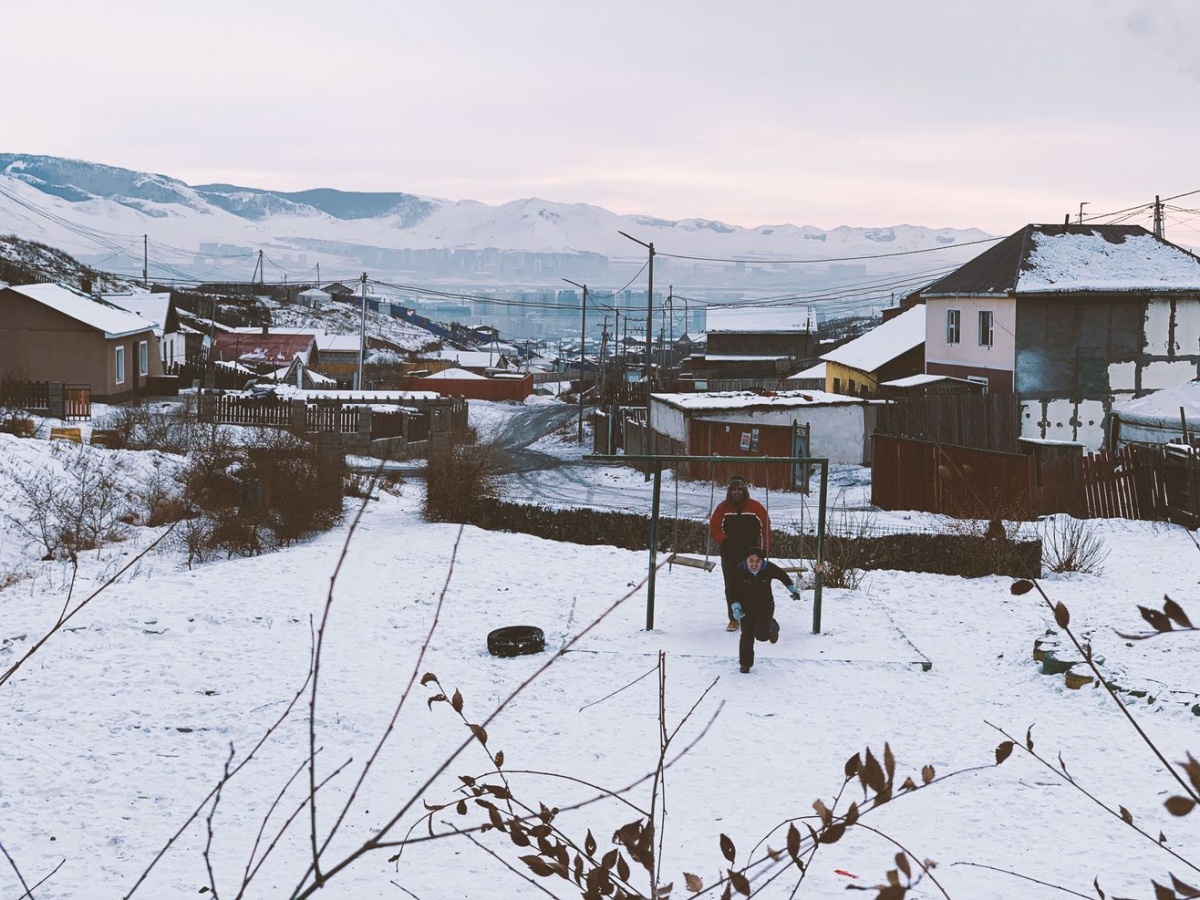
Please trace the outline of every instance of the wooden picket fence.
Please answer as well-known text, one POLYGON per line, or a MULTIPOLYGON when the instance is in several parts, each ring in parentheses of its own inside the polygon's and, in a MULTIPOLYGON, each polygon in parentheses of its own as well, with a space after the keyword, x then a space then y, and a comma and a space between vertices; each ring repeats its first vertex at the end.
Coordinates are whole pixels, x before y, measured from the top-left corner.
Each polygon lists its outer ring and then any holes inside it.
POLYGON ((873 503, 885 509, 911 509, 958 516, 991 516, 999 512, 1009 519, 1065 512, 1077 518, 1119 518, 1173 521, 1191 528, 1200 527, 1200 448, 1177 444, 1124 446, 1117 451, 1060 456, 1037 466, 1030 455, 977 450, 929 441, 907 440, 876 434, 871 494, 873 503))
POLYGON ((1035 492, 1038 513, 1066 512, 1078 518, 1120 518, 1173 521, 1192 527, 1200 526, 1200 448, 1167 444, 1163 445, 1127 445, 1114 452, 1089 453, 1078 457, 1061 457, 1044 464, 1041 470, 1041 484, 1035 492))

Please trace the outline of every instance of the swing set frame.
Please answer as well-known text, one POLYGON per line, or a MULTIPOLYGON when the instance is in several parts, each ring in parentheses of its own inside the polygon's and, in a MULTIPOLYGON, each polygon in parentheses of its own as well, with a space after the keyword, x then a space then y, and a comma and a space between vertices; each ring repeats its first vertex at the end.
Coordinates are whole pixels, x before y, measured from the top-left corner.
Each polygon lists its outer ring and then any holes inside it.
MULTIPOLYGON (((649 562, 647 584, 646 631, 654 629, 655 584, 658 566, 657 533, 660 513, 662 472, 664 463, 730 463, 762 465, 785 464, 800 468, 812 466, 818 469, 820 479, 814 575, 813 616, 812 633, 819 634, 821 629, 822 598, 829 462, 827 458, 795 457, 672 455, 648 454, 644 455, 590 454, 583 457, 583 461, 622 465, 633 463, 648 463, 653 477, 653 486, 649 533, 649 562)), ((711 571, 716 565, 680 557, 672 553, 667 562, 695 566, 711 571)))

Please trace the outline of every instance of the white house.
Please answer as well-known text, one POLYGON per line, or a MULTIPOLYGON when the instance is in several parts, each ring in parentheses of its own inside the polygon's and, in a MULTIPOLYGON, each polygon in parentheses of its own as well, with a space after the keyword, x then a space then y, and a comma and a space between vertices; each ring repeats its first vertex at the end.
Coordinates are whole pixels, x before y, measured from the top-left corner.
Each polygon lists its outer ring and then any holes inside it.
POLYGON ((1137 225, 1029 225, 918 293, 928 310, 925 346, 926 372, 984 381, 989 392, 1016 392, 1022 405, 1022 434, 1027 437, 1074 441, 1096 449, 1105 444, 1105 420, 1114 403, 1187 382, 1200 375, 1200 258, 1137 225))
POLYGON ((795 455, 790 432, 794 425, 809 427, 808 456, 826 458, 831 462, 858 465, 870 463, 876 409, 881 402, 818 391, 761 392, 739 392, 656 394, 651 395, 650 423, 654 431, 669 438, 681 452, 692 455, 738 455, 742 453, 782 456, 795 455))

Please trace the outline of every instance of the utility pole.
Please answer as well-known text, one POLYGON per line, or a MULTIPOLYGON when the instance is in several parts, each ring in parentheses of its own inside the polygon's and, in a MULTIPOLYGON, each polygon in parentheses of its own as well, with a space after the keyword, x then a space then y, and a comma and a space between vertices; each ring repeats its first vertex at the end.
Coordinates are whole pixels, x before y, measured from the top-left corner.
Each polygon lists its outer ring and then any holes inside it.
MULTIPOLYGON (((652 388, 652 372, 651 359, 653 330, 652 326, 653 310, 653 267, 655 252, 653 243, 644 242, 622 231, 617 232, 623 236, 647 248, 648 252, 648 288, 646 326, 646 349, 644 378, 646 385, 648 398, 652 388)), ((649 399, 647 399, 648 407, 649 409, 649 399)))
POLYGON ((148 235, 144 234, 143 239, 144 256, 143 261, 143 286, 148 289, 148 235))
POLYGON ((364 271, 361 276, 361 311, 360 342, 358 368, 358 391, 365 391, 364 382, 365 339, 367 274, 364 271))
POLYGON ((1153 224, 1153 232, 1156 237, 1160 239, 1164 239, 1163 224, 1163 210, 1160 196, 1156 195, 1154 203, 1153 224))
POLYGON ((564 277, 564 281, 582 289, 581 337, 578 400, 578 418, 577 441, 581 446, 583 442, 584 377, 586 330, 586 319, 588 288, 586 284, 580 284, 564 277))
POLYGON ((670 309, 669 328, 669 347, 671 364, 674 369, 675 363, 674 327, 673 294, 673 285, 670 285, 667 301, 667 305, 670 309))
POLYGON ((1078 224, 1083 225, 1083 207, 1090 202, 1084 201, 1079 204, 1078 224))
POLYGON ((320 267, 319 262, 316 265, 316 286, 319 290, 320 286, 320 267))

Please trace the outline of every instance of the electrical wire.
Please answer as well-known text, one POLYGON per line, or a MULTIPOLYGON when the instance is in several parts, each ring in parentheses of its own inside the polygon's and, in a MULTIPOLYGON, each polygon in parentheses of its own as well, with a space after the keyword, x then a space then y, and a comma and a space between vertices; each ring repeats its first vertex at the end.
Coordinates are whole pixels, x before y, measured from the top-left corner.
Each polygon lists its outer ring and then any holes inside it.
POLYGON ((993 243, 1004 240, 1007 235, 967 242, 948 244, 936 247, 886 253, 844 257, 799 259, 767 258, 725 258, 687 255, 656 251, 656 256, 686 260, 729 263, 737 263, 749 265, 775 265, 779 264, 798 265, 820 263, 858 261, 905 256, 955 249, 962 247, 988 243, 993 243))

